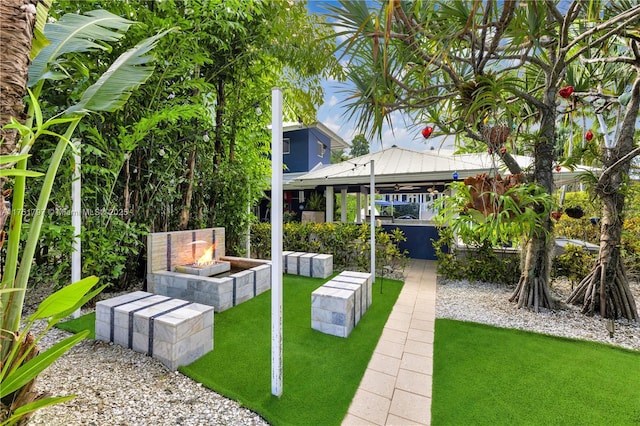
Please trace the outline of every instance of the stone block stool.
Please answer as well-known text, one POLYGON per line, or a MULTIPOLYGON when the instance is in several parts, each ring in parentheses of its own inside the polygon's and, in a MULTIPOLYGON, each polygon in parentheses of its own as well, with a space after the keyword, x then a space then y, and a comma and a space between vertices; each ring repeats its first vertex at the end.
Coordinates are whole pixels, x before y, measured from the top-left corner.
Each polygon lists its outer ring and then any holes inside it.
POLYGON ((213 307, 205 305, 139 291, 96 303, 96 339, 114 343, 148 355, 160 361, 171 370, 175 370, 180 366, 191 363, 213 349, 213 321, 214 311, 213 307))
POLYGON ((324 333, 347 338, 355 326, 356 322, 355 315, 355 294, 353 290, 329 287, 323 285, 311 293, 311 304, 312 328, 316 330, 324 333))

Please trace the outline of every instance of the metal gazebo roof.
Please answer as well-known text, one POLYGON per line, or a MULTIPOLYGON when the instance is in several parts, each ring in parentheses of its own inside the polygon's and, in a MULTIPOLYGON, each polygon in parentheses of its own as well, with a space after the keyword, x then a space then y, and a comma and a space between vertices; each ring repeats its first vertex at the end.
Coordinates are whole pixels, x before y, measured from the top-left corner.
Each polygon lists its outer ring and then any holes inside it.
MULTIPOLYGON (((315 168, 307 173, 290 176, 285 175, 284 190, 307 189, 326 186, 349 188, 349 191, 358 192, 358 187, 368 187, 370 180, 370 162, 374 161, 375 180, 376 190, 382 193, 389 192, 427 192, 428 188, 441 187, 454 179, 454 171, 457 179, 462 179, 482 173, 507 173, 506 168, 498 157, 487 153, 467 154, 455 154, 451 151, 416 151, 398 147, 390 148, 335 164, 315 168)), ((575 182, 579 174, 588 169, 585 167, 573 170, 563 167, 559 172, 555 172, 557 185, 575 182)), ((524 170, 532 165, 532 158, 524 156, 513 156, 524 170)))

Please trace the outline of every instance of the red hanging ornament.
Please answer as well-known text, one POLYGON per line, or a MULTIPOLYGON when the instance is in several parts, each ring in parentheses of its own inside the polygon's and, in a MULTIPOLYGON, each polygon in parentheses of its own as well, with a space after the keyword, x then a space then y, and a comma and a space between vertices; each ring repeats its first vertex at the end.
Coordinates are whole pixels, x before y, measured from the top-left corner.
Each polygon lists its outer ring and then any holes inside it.
POLYGON ((574 91, 574 87, 572 86, 568 86, 561 88, 558 93, 561 97, 565 98, 565 99, 570 97, 574 91))
POLYGON ((504 153, 505 155, 507 151, 506 147, 501 147, 500 149, 500 153, 504 155, 504 153))
POLYGON ((431 137, 429 136, 433 133, 433 129, 434 130, 432 126, 426 126, 421 132, 423 136, 425 139, 431 137))
POLYGON ((555 170, 558 172, 560 172, 562 168, 560 167, 562 166, 557 165, 559 166, 556 166, 555 170))
POLYGON ((487 154, 493 154, 493 149, 490 147, 489 147, 487 152, 489 153, 487 154))
POLYGON ((593 139, 594 135, 592 131, 590 130, 588 130, 585 134, 585 138, 587 141, 591 141, 593 139))
POLYGON ((562 211, 555 211, 550 213, 551 217, 557 221, 562 217, 563 213, 562 211))

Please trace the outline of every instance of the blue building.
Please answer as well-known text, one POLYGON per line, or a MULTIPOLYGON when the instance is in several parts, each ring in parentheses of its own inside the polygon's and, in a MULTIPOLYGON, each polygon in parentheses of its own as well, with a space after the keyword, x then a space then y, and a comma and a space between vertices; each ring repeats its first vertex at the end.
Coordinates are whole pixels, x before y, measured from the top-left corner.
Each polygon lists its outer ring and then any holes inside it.
MULTIPOLYGON (((294 180, 310 171, 330 165, 332 153, 350 149, 350 145, 334 132, 322 123, 316 122, 308 125, 300 123, 284 123, 283 128, 283 180, 285 184, 294 180)), ((286 212, 300 219, 301 213, 309 196, 313 189, 306 189, 302 190, 285 190, 283 196, 286 212)), ((269 199, 265 199, 259 206, 259 219, 267 222, 270 218, 269 199)), ((270 193, 266 193, 267 197, 270 197, 270 193)))

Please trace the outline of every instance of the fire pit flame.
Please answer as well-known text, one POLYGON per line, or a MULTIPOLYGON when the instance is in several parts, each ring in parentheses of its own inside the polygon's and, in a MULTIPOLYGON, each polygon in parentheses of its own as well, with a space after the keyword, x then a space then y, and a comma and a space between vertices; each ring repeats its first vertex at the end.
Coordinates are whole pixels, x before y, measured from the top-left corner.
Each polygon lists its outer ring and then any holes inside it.
POLYGON ((210 265, 216 262, 213 256, 215 248, 215 244, 211 246, 206 250, 205 250, 204 254, 194 262, 193 266, 197 267, 201 267, 210 265))

